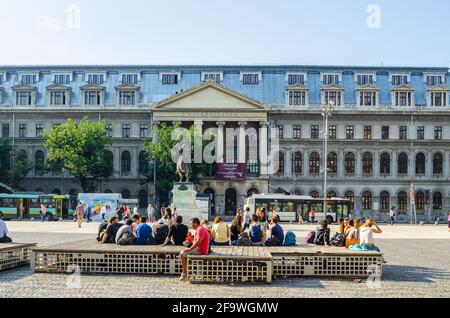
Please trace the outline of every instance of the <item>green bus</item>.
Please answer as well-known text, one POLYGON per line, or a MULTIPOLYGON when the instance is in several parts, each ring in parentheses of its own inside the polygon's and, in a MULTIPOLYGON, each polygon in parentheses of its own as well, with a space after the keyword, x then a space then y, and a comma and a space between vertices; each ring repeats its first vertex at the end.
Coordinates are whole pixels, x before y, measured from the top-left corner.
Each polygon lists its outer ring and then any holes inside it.
POLYGON ((74 210, 70 203, 70 197, 62 195, 50 195, 27 193, 17 193, 13 194, 0 194, 0 212, 2 212, 4 220, 31 219, 40 219, 41 204, 44 204, 47 209, 47 220, 51 220, 68 219, 74 212, 74 210))

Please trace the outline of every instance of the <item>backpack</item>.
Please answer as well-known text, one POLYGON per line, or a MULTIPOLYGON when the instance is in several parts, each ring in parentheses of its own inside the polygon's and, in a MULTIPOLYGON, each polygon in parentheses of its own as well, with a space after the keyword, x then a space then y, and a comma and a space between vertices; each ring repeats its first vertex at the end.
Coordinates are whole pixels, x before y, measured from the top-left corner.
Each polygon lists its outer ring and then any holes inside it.
POLYGON ((249 237, 247 232, 243 232, 239 237, 236 244, 238 246, 249 246, 251 245, 249 237))
POLYGON ((284 245, 285 246, 296 246, 296 237, 294 233, 290 231, 288 231, 285 236, 284 245))
POLYGON ((338 247, 345 247, 346 243, 346 239, 345 234, 340 233, 336 233, 334 237, 330 240, 330 245, 338 247))
POLYGON ((275 237, 272 237, 265 241, 264 245, 269 247, 274 246, 281 246, 282 244, 279 239, 275 237))
POLYGON ((315 238, 316 234, 313 230, 312 232, 309 232, 305 240, 305 243, 310 244, 315 244, 315 238))
POLYGON ((325 235, 328 234, 329 236, 329 229, 324 229, 326 230, 319 230, 316 234, 314 243, 317 245, 325 245, 325 235))

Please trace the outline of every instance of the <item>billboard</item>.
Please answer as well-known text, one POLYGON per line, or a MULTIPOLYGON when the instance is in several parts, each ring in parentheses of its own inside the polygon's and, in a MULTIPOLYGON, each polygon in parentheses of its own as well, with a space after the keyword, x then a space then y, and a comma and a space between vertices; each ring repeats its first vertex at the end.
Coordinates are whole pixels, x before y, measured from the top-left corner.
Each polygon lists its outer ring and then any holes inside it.
POLYGON ((224 181, 246 181, 246 164, 244 163, 231 164, 225 163, 221 163, 216 165, 215 179, 217 180, 224 181))

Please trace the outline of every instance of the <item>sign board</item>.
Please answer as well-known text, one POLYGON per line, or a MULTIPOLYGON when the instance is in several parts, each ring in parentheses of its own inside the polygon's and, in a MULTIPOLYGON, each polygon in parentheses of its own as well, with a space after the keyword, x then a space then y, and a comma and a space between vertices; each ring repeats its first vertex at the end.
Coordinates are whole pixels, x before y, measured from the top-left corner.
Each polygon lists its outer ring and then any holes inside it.
POLYGON ((211 195, 209 194, 198 194, 196 199, 196 203, 197 207, 201 210, 202 214, 202 218, 205 220, 209 220, 211 215, 211 195))
POLYGON ((217 164, 216 167, 215 179, 217 180, 226 181, 246 181, 246 164, 240 164, 242 163, 234 164, 230 164, 225 163, 221 164, 217 164))
POLYGON ((120 202, 122 202, 122 194, 95 194, 81 193, 78 195, 78 199, 83 205, 85 211, 90 208, 95 211, 96 215, 91 217, 93 221, 102 222, 102 216, 100 212, 102 206, 109 206, 108 213, 104 216, 107 220, 111 217, 116 215, 116 210, 120 202))

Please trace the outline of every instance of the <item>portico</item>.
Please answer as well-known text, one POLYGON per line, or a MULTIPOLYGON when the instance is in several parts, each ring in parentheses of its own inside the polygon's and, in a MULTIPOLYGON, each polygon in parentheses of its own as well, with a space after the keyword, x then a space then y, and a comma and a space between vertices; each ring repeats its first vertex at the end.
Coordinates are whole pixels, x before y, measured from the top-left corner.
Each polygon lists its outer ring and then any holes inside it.
POLYGON ((216 160, 213 176, 202 176, 197 187, 198 193, 212 193, 214 200, 214 212, 218 215, 233 216, 238 208, 242 207, 249 193, 268 193, 268 165, 267 161, 268 153, 268 107, 257 101, 211 81, 209 81, 199 86, 182 92, 161 101, 152 107, 153 121, 157 125, 162 123, 177 124, 187 128, 195 124, 197 131, 204 132, 212 128, 217 142, 215 152, 216 160))

